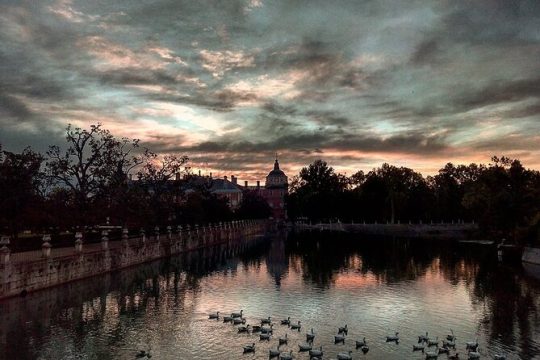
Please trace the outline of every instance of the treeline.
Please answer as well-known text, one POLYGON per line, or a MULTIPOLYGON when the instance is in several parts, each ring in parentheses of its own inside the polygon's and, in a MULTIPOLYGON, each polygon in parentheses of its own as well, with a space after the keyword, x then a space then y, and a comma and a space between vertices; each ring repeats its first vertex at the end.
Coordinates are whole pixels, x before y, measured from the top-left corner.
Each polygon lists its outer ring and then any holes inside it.
POLYGON ((180 155, 168 155, 161 157, 147 149, 141 148, 137 139, 117 138, 100 125, 94 125, 87 129, 76 128, 69 125, 66 130, 66 143, 61 147, 53 144, 44 155, 27 148, 20 153, 4 151, 0 144, 0 233, 17 237, 24 230, 45 231, 103 224, 108 220, 110 224, 134 227, 188 223, 195 224, 251 218, 269 217, 270 209, 264 200, 253 194, 246 194, 240 207, 233 212, 225 199, 210 192, 211 181, 190 186, 189 195, 186 189, 191 177, 187 157, 180 155))
POLYGON ((427 223, 440 222, 476 221, 484 235, 499 239, 505 238, 524 243, 538 242, 540 234, 540 172, 524 168, 520 161, 502 157, 493 157, 490 164, 453 165, 449 163, 435 175, 426 177, 410 168, 394 166, 387 164, 366 173, 360 171, 349 177, 337 173, 326 162, 319 160, 302 169, 299 175, 293 178, 287 200, 288 215, 292 220, 301 219, 309 221, 375 222, 406 223, 410 221, 427 223))

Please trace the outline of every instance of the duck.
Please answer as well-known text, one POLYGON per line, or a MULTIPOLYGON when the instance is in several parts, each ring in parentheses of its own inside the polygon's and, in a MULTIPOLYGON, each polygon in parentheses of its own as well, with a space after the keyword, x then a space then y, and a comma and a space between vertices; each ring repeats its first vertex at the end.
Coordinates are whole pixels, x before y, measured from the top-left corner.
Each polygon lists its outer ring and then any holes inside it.
POLYGON ((399 340, 399 332, 395 332, 395 334, 394 335, 386 336, 386 342, 398 342, 399 340))
POLYGON ((356 340, 356 348, 357 348, 367 345, 366 339, 364 336, 363 340, 359 341, 360 340, 356 340))
POLYGON ((506 360, 506 356, 504 355, 503 355, 498 354, 494 355, 494 360, 506 360))
POLYGON ((457 360, 459 359, 459 353, 454 353, 456 354, 448 355, 448 359, 457 360))
POLYGON ((244 324, 246 323, 246 319, 244 318, 233 318, 232 323, 235 325, 244 324))
POLYGON ((255 343, 251 343, 253 344, 244 345, 243 349, 244 353, 254 352, 255 350, 255 343))
POLYGON ((301 327, 301 323, 299 320, 297 324, 292 324, 290 325, 291 329, 300 331, 301 327))
POLYGON ((270 327, 261 327, 260 332, 264 334, 272 334, 273 332, 273 325, 268 326, 270 327))
POLYGON ((426 332, 425 335, 419 335, 418 338, 418 343, 427 342, 429 338, 428 336, 428 332, 426 332))
POLYGON ((218 311, 214 314, 209 314, 208 317, 210 319, 219 319, 219 316, 220 312, 218 311))
POLYGON ((334 336, 334 341, 337 345, 337 343, 343 343, 344 345, 345 337, 345 336, 341 334, 339 334, 334 336))
POLYGON ((261 319, 261 325, 267 324, 271 324, 271 317, 269 317, 265 319, 261 319))
POLYGON ((367 344, 363 346, 362 345, 361 349, 364 354, 366 354, 369 350, 369 348, 367 344))
POLYGON ((238 329, 238 333, 242 333, 249 332, 250 326, 249 324, 245 326, 239 326, 238 329))
POLYGON ((443 347, 450 348, 450 347, 454 349, 456 348, 456 344, 455 341, 443 340, 442 341, 443 347))
POLYGON ((444 354, 449 354, 449 349, 447 347, 443 347, 438 349, 438 353, 441 354, 446 353, 444 354))
POLYGON ((243 315, 243 310, 239 310, 241 311, 238 313, 234 313, 236 312, 231 313, 231 317, 234 318, 242 317, 243 315))
POLYGON ((424 352, 425 346, 423 345, 413 345, 413 351, 420 351, 424 352))
POLYGON ((453 330, 451 329, 450 328, 451 334, 448 334, 446 338, 446 339, 450 341, 454 341, 455 340, 455 336, 453 330))
POLYGON ((293 359, 292 350, 288 353, 281 353, 280 356, 280 358, 278 359, 283 360, 291 360, 293 359))
POLYGON ((312 345, 308 343, 304 344, 300 344, 298 345, 299 347, 299 351, 303 352, 307 351, 312 350, 312 345))
POLYGON ((252 332, 260 332, 262 328, 262 326, 258 325, 253 325, 252 328, 252 332))
POLYGON ((337 354, 337 359, 340 360, 352 360, 352 351, 347 352, 349 353, 342 352, 337 354))
POLYGON ((481 355, 480 353, 475 351, 470 351, 468 355, 468 359, 480 359, 481 355))
POLYGON ((285 337, 279 337, 278 340, 279 345, 286 344, 288 343, 288 334, 285 334, 285 337))
POLYGON ((427 351, 426 353, 425 351, 426 359, 434 359, 438 358, 438 352, 431 351, 427 351))
POLYGON ((263 341, 269 341, 271 336, 269 333, 261 333, 260 336, 260 340, 263 341))
POLYGON ((269 358, 272 358, 277 357, 281 354, 280 353, 279 349, 269 349, 269 358))
POLYGON ((319 358, 323 356, 323 353, 322 346, 320 346, 319 349, 315 349, 309 350, 309 354, 311 358, 318 357, 320 357, 319 358))
POLYGON ((312 327, 311 329, 311 333, 306 333, 306 341, 313 341, 313 340, 315 336, 313 329, 312 327))
POLYGON ((140 358, 147 357, 148 354, 149 356, 149 353, 143 350, 140 350, 135 356, 137 357, 135 358, 140 358))
POLYGON ((437 346, 438 346, 438 337, 434 338, 436 339, 428 339, 428 342, 427 340, 428 347, 437 346))
POLYGON ((472 341, 466 342, 466 349, 469 350, 476 351, 478 347, 478 339, 477 337, 475 341, 472 341))
POLYGON ((346 324, 344 327, 339 327, 338 330, 338 334, 341 333, 348 334, 348 328, 346 324))
POLYGON ((290 317, 289 317, 286 319, 281 320, 281 325, 290 325, 290 317))
POLYGON ((230 322, 234 319, 233 318, 232 316, 226 316, 224 317, 223 318, 223 322, 225 323, 230 322))

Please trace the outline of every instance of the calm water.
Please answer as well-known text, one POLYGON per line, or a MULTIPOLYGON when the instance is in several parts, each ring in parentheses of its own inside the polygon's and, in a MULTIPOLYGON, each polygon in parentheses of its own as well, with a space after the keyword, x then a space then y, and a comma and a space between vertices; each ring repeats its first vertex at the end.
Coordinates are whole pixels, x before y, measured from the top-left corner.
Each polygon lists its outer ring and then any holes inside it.
POLYGON ((268 359, 268 348, 277 346, 277 337, 288 333, 289 345, 280 347, 284 351, 293 350, 297 359, 308 359, 307 353, 298 353, 298 343, 305 343, 305 333, 313 327, 315 333, 314 348, 322 345, 326 358, 335 357, 338 352, 353 350, 353 359, 424 359, 423 354, 411 352, 418 335, 428 331, 430 336, 441 339, 453 329, 456 336, 458 352, 465 358, 464 343, 478 337, 483 358, 489 359, 498 353, 506 354, 508 359, 540 359, 540 281, 512 268, 499 265, 491 260, 493 254, 467 250, 448 243, 433 245, 428 242, 363 239, 315 233, 299 235, 281 235, 269 240, 227 249, 227 256, 220 256, 217 251, 180 257, 32 294, 24 298, 0 302, 0 356, 8 359, 133 359, 139 350, 150 350, 153 359, 268 359), (271 316, 276 322, 274 340, 260 343, 258 335, 238 334, 234 325, 208 319, 207 313, 218 311, 225 313, 243 310, 249 324, 258 323, 260 318, 271 316), (335 345, 332 339, 338 327, 346 324, 350 330, 344 345, 335 345), (288 316, 303 323, 300 333, 279 325, 279 320, 288 316), (354 349, 354 340, 366 336, 370 349, 366 355, 354 349), (385 336, 399 330, 400 344, 385 343, 385 336), (242 345, 256 342, 256 354, 242 354, 242 345))

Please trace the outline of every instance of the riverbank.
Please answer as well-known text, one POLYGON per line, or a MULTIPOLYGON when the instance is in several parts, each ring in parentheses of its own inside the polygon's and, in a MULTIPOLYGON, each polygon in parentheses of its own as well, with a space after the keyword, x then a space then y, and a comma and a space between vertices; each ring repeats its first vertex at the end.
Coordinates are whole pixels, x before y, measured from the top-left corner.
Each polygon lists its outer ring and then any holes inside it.
POLYGON ((268 226, 267 221, 256 221, 252 220, 220 224, 213 227, 204 227, 182 231, 177 233, 168 232, 165 236, 156 235, 149 237, 126 238, 118 241, 109 241, 105 238, 101 243, 84 246, 81 242, 76 242, 74 247, 53 249, 52 253, 50 248, 44 247, 42 251, 36 251, 10 254, 4 251, 0 265, 0 299, 20 295, 25 295, 30 292, 90 277, 107 273, 183 253, 211 247, 221 244, 227 244, 266 233, 268 226))

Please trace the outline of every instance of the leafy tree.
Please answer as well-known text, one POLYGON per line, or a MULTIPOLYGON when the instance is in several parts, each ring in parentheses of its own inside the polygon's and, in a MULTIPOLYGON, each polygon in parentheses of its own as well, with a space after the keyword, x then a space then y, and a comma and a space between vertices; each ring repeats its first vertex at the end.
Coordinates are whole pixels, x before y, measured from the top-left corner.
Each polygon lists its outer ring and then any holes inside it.
POLYGON ((11 152, 3 151, 0 144, 0 222, 3 227, 7 227, 9 232, 15 237, 22 228, 31 226, 30 220, 37 215, 32 210, 40 201, 41 187, 43 183, 43 174, 41 170, 43 159, 42 155, 33 151, 29 148, 26 148, 19 154, 11 152))
POLYGON ((272 211, 266 200, 253 191, 244 191, 242 201, 236 212, 236 216, 241 219, 262 219, 270 217, 272 213, 272 211))

